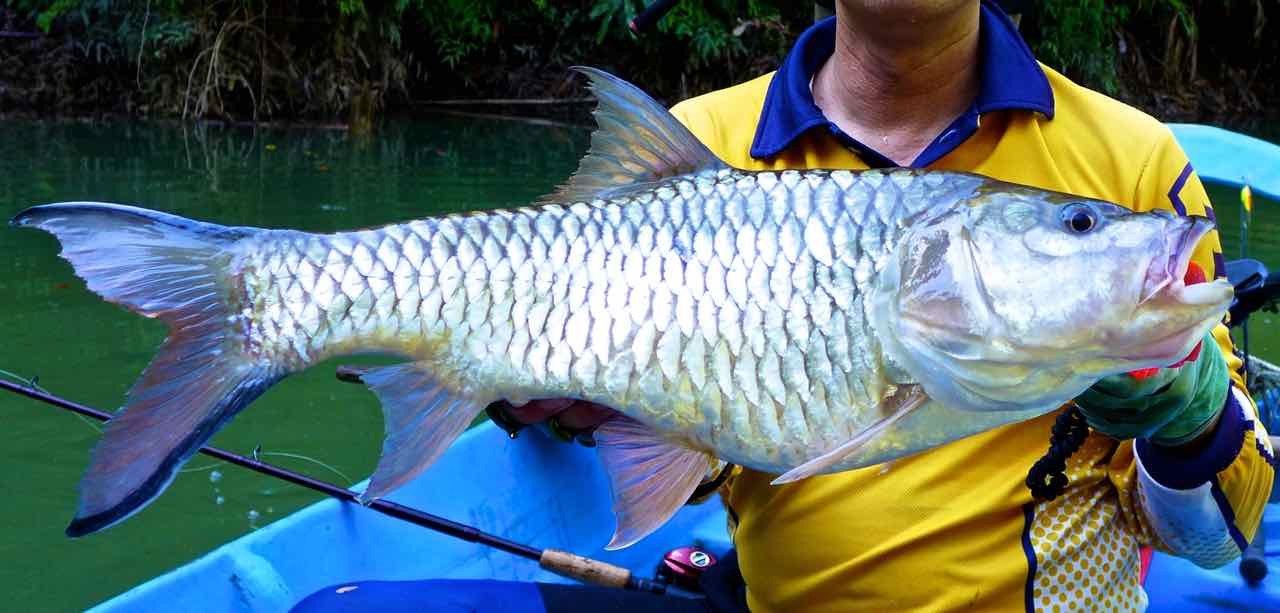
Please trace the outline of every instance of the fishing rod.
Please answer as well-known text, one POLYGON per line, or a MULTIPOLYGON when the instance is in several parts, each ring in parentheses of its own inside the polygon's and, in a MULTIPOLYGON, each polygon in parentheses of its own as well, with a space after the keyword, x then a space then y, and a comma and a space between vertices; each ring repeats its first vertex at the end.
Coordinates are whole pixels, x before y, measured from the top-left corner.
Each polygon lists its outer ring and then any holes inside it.
MULTIPOLYGON (((1266 561, 1266 530, 1257 530, 1255 536, 1242 553, 1238 570, 1249 586, 1258 586, 1268 573, 1266 561)), ((1241 261, 1248 261, 1248 242, 1252 208, 1252 191, 1247 183, 1242 186, 1240 193, 1241 209, 1240 207, 1239 248, 1241 261)), ((1242 360, 1246 387, 1250 386, 1253 378, 1250 374, 1249 315, 1246 311, 1239 325, 1242 337, 1242 360)), ((1258 409, 1263 424, 1270 423, 1267 413, 1275 408, 1262 404, 1258 409)), ((1269 277, 1269 273, 1263 272, 1263 279, 1269 277)))
MULTIPOLYGON (((663 594, 668 590, 664 582, 634 576, 629 569, 554 548, 540 549, 512 541, 451 520, 383 499, 362 503, 355 492, 287 469, 211 446, 204 446, 198 450, 202 454, 348 502, 362 506, 382 514, 465 541, 477 543, 535 561, 545 570, 584 583, 635 591, 663 594)), ((110 420, 111 414, 59 397, 35 388, 0 380, 0 388, 63 409, 103 422, 110 420)))
POLYGON ((644 9, 629 22, 629 28, 634 32, 639 34, 652 27, 668 13, 673 9, 679 0, 658 0, 644 9))

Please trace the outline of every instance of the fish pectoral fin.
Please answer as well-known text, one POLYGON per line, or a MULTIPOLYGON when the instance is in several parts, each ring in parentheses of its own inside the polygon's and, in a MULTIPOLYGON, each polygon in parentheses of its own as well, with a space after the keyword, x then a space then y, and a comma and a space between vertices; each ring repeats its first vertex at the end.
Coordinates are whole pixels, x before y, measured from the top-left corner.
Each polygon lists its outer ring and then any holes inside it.
POLYGON ((606 546, 607 550, 622 549, 635 543, 660 527, 685 504, 713 464, 713 459, 709 454, 670 442, 648 427, 632 419, 620 416, 604 423, 594 432, 598 453, 610 481, 614 511, 617 525, 611 542, 606 546))
POLYGON ((930 399, 921 387, 914 385, 901 390, 883 401, 879 408, 884 417, 859 432, 851 439, 831 450, 792 469, 773 480, 770 485, 780 485, 800 480, 824 472, 878 437, 894 424, 930 399))
POLYGON ((417 476, 434 463, 488 403, 462 395, 439 381, 422 361, 373 369, 361 378, 380 400, 383 409, 385 435, 381 457, 361 500, 366 501, 380 498, 417 476))

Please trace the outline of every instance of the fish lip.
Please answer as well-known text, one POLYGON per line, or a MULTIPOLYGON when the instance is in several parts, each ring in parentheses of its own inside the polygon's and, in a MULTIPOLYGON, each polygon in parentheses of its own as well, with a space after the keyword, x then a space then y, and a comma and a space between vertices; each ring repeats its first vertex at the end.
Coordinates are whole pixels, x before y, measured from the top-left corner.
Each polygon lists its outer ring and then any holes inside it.
POLYGON ((1189 228, 1181 235, 1180 240, 1176 246, 1176 259, 1169 260, 1174 264, 1173 269, 1169 271, 1176 283, 1184 284, 1185 277, 1195 249, 1202 238, 1215 228, 1214 222, 1205 217, 1192 216, 1189 228))
POLYGON ((1147 272, 1142 295, 1138 305, 1148 302, 1164 291, 1182 294, 1186 287, 1185 278, 1195 250, 1200 240, 1217 226, 1214 222, 1205 217, 1198 216, 1182 217, 1186 228, 1181 232, 1170 233, 1165 239, 1165 252, 1168 256, 1161 268, 1157 262, 1152 262, 1147 272))
POLYGON ((1134 354, 1125 354, 1122 359, 1129 364, 1128 369, 1147 368, 1162 368, 1174 363, 1186 355, 1203 336, 1203 333, 1195 334, 1198 329, 1206 325, 1202 322, 1197 322, 1180 328, 1153 341, 1149 340, 1133 350, 1134 354))

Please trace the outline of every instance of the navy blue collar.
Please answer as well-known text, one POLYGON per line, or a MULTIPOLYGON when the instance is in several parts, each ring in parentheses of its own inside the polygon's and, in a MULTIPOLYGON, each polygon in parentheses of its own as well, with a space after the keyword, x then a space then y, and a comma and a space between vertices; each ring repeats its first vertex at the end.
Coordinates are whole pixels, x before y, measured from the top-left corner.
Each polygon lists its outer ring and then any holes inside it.
MULTIPOLYGON (((1017 109, 1039 112, 1051 119, 1054 112, 1054 97, 1046 76, 1012 22, 1001 9, 983 0, 981 8, 979 34, 980 89, 972 107, 929 145, 911 165, 919 167, 931 163, 952 150, 977 130, 978 115, 991 111, 1017 109)), ((763 107, 750 153, 754 158, 767 158, 779 154, 804 132, 815 127, 825 127, 851 147, 872 167, 894 166, 887 158, 846 135, 827 119, 815 104, 810 86, 812 78, 834 51, 836 22, 833 16, 815 24, 801 35, 771 81, 763 107)))

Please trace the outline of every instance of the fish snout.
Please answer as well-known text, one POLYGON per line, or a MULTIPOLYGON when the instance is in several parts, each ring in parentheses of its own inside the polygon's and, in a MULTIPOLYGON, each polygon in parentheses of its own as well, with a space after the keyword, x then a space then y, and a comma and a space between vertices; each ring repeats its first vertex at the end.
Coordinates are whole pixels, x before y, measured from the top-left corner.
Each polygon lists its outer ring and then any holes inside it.
POLYGON ((1216 224, 1208 218, 1199 216, 1176 217, 1165 211, 1153 211, 1152 213, 1172 220, 1172 227, 1164 236, 1162 253, 1154 258, 1150 263, 1144 280, 1139 304, 1146 303, 1164 291, 1178 291, 1186 288, 1188 271, 1196 248, 1202 238, 1215 228, 1216 224))

